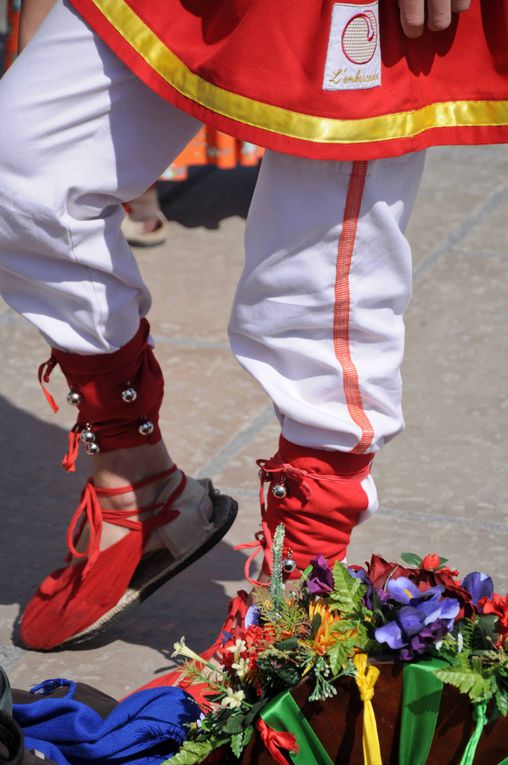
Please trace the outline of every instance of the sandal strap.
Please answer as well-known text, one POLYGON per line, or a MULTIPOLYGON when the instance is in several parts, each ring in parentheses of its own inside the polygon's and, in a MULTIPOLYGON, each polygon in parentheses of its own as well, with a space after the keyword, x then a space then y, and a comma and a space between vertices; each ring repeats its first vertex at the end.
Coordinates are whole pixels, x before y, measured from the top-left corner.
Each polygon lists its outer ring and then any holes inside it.
POLYGON ((135 483, 113 488, 96 487, 92 477, 88 479, 82 492, 81 499, 67 530, 67 541, 68 553, 66 557, 67 563, 73 558, 87 561, 82 573, 84 579, 93 567, 100 553, 100 544, 104 522, 144 534, 175 519, 179 515, 179 511, 173 508, 173 504, 183 492, 187 481, 185 474, 181 471, 181 477, 177 487, 164 502, 155 502, 148 505, 127 510, 119 510, 104 508, 100 505, 99 497, 117 496, 131 492, 174 474, 178 467, 174 464, 170 469, 145 478, 135 483), (87 523, 89 528, 89 543, 82 553, 75 548, 87 523), (132 520, 133 516, 149 511, 157 513, 144 520, 132 520))

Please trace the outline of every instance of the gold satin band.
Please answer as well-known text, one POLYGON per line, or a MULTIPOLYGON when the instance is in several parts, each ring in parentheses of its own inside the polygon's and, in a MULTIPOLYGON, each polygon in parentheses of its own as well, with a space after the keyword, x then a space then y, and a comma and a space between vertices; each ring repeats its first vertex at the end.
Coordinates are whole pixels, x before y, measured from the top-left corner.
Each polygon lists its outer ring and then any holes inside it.
POLYGON ((223 89, 208 82, 191 71, 157 36, 136 14, 124 0, 93 0, 96 7, 133 49, 166 81, 180 94, 222 116, 247 125, 291 138, 325 144, 353 144, 410 138, 432 128, 445 127, 508 126, 508 100, 490 101, 454 101, 433 103, 416 110, 360 119, 348 120, 333 119, 295 112, 249 98, 223 89))

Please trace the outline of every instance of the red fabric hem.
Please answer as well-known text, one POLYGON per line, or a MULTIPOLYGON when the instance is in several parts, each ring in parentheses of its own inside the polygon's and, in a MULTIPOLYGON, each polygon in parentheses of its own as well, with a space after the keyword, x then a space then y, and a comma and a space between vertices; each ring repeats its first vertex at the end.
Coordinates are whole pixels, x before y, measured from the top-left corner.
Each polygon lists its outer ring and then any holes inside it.
POLYGON ((70 0, 71 4, 92 28, 125 64, 149 87, 160 96, 175 106, 211 127, 241 140, 256 144, 270 150, 310 159, 346 161, 369 160, 393 157, 426 149, 432 146, 457 145, 478 145, 508 143, 508 125, 498 126, 444 127, 432 128, 413 137, 392 139, 356 144, 319 143, 285 136, 245 124, 221 115, 181 95, 148 64, 125 40, 94 5, 87 0, 70 0))
POLYGON ((321 450, 298 445, 286 440, 281 434, 279 444, 279 456, 283 462, 291 464, 295 467, 319 474, 353 475, 366 469, 374 459, 374 454, 359 454, 348 452, 321 450))

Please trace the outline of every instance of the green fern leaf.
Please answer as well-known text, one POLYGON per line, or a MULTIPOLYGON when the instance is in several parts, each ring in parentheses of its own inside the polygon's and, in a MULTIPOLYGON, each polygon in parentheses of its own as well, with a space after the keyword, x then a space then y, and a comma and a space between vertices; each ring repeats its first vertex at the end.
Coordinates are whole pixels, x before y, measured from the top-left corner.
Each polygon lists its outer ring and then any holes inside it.
POLYGON ((356 613, 361 606, 361 601, 366 589, 360 579, 352 576, 345 565, 337 561, 333 567, 334 588, 329 597, 331 605, 337 608, 343 614, 350 616, 356 613))
POLYGON ((204 761, 212 751, 228 741, 225 739, 220 741, 212 739, 204 741, 185 741, 183 745, 175 755, 160 765, 196 765, 204 761))
POLYGON ((491 677, 486 677, 479 672, 472 668, 455 667, 441 669, 435 672, 436 677, 445 683, 448 683, 454 686, 461 692, 469 696, 473 702, 488 700, 494 695, 496 689, 495 680, 491 677))

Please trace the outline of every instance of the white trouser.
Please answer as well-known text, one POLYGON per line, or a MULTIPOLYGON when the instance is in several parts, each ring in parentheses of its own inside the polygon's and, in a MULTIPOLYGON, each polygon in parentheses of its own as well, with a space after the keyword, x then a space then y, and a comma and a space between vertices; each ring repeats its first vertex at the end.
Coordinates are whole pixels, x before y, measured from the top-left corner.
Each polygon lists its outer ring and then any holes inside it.
MULTIPOLYGON (((245 269, 238 288, 230 325, 231 347, 242 365, 260 382, 274 402, 286 439, 302 445, 346 451, 374 451, 402 428, 400 366, 403 350, 403 313, 411 292, 411 253, 403 234, 423 168, 423 154, 361 164, 306 160, 266 152, 247 224, 245 269)), ((197 121, 163 101, 137 79, 67 6, 59 1, 30 44, 0 82, 0 288, 5 301, 35 325, 51 345, 78 354, 109 353, 124 345, 135 333, 151 302, 132 254, 120 232, 121 203, 141 195, 201 127, 197 121)))

